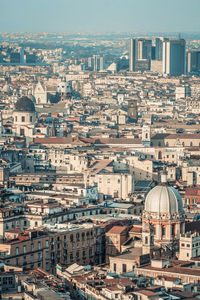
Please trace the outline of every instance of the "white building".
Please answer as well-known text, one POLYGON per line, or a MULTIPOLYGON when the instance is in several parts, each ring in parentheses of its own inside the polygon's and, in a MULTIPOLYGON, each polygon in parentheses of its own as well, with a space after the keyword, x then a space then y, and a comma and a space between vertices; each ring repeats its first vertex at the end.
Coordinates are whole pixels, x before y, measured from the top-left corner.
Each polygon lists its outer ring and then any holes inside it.
POLYGON ((193 258, 200 256, 200 237, 199 233, 196 232, 192 234, 190 232, 185 233, 187 234, 181 235, 180 240, 180 246, 179 259, 182 260, 190 260, 193 258))
POLYGON ((191 90, 189 86, 177 86, 175 91, 176 99, 177 100, 183 98, 190 97, 191 95, 191 90))

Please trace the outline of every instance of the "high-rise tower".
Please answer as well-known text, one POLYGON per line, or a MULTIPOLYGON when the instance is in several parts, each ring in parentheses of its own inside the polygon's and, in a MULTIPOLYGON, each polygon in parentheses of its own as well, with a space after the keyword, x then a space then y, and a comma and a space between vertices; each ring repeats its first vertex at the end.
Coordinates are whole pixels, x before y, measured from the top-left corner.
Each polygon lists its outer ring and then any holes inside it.
POLYGON ((135 48, 136 43, 135 39, 131 38, 130 37, 129 46, 129 71, 131 72, 135 71, 135 54, 136 56, 135 50, 136 46, 135 48))
POLYGON ((180 39, 178 40, 172 40, 164 41, 163 44, 163 74, 173 76, 177 76, 181 75, 185 73, 185 41, 184 39, 180 39))

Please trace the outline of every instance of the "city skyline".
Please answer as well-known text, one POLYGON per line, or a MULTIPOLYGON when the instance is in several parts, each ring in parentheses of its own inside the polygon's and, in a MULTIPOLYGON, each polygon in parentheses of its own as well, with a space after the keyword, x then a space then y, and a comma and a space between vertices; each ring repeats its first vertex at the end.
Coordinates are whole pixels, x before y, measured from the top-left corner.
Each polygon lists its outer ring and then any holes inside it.
POLYGON ((118 32, 136 31, 143 32, 157 32, 159 28, 159 32, 198 32, 200 25, 200 21, 198 16, 198 12, 200 8, 200 2, 196 0, 189 2, 186 0, 179 0, 175 1, 169 0, 167 2, 155 0, 151 1, 144 0, 140 1, 120 0, 107 0, 97 1, 87 0, 83 2, 78 0, 71 2, 67 0, 58 0, 56 3, 52 0, 37 0, 33 2, 22 0, 18 1, 10 0, 2 0, 0 6, 0 32, 14 32, 18 31, 27 32, 42 32, 40 31, 52 32, 118 32))

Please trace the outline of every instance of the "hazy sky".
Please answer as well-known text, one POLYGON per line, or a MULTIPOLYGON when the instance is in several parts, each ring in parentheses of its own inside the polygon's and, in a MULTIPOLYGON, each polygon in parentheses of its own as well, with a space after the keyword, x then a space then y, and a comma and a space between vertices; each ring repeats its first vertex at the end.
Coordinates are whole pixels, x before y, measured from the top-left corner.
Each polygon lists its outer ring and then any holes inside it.
POLYGON ((176 32, 191 31, 200 32, 200 0, 0 0, 0 31, 12 31, 39 32, 43 31, 56 32, 82 32, 87 31, 91 32, 130 31, 152 31, 157 32, 166 31, 176 32))

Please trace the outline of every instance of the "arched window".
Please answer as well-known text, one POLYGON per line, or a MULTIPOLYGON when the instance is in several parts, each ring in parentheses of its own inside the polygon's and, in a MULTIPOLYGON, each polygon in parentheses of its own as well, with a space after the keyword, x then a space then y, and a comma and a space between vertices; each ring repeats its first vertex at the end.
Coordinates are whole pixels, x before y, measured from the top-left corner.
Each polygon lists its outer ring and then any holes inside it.
POLYGON ((175 224, 172 224, 171 232, 172 236, 175 236, 175 224))
POLYGON ((162 226, 162 236, 164 236, 166 232, 165 228, 166 227, 162 226))

